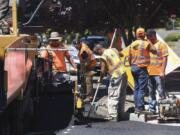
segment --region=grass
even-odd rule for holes
[[[174,32],[169,34],[165,37],[164,41],[165,40],[166,42],[177,41],[180,39],[180,33],[176,32]]]

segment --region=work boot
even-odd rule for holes
[[[103,119],[110,121],[117,122],[119,121],[118,117],[115,117],[109,116]]]
[[[148,109],[150,110],[148,111],[154,115],[156,115],[156,110],[152,109]]]
[[[138,114],[143,113],[145,110],[142,108],[135,108],[135,112],[133,113]]]

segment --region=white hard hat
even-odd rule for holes
[[[61,37],[60,34],[57,32],[51,32],[49,40],[57,40],[61,42],[63,39],[62,35]]]

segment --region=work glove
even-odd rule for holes
[[[99,78],[97,81],[97,83],[101,83],[102,81],[103,80]]]

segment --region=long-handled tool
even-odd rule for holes
[[[93,106],[98,92],[100,86],[100,82],[97,87],[92,101],[90,105],[89,111],[88,112],[87,117],[89,117],[91,110]]]
[[[89,108],[88,114],[87,114],[87,118],[89,118],[91,112],[91,110],[93,106],[100,86],[100,83],[98,83],[98,85],[96,89],[92,102],[91,101],[90,108]],[[87,126],[86,127],[91,127],[91,124],[87,123]],[[99,82],[99,81],[98,81]]]
[[[109,48],[112,48],[115,38],[117,32],[117,28],[116,27],[112,38],[111,43]]]

